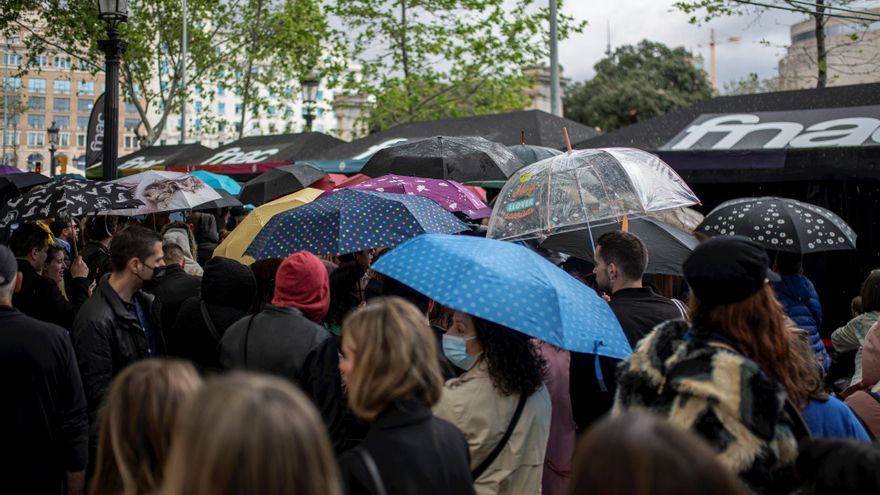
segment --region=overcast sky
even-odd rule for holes
[[[590,78],[594,75],[593,65],[604,56],[607,40],[606,22],[610,22],[612,48],[646,39],[658,41],[670,46],[681,46],[703,55],[708,71],[710,27],[716,30],[716,61],[718,86],[721,90],[725,82],[747,77],[752,72],[763,78],[776,76],[778,62],[785,54],[785,48],[790,38],[789,29],[791,25],[807,18],[798,14],[778,11],[768,11],[759,16],[734,16],[717,19],[701,26],[689,24],[689,16],[671,8],[675,0],[568,0],[562,11],[579,19],[585,19],[590,23],[584,32],[560,43],[560,62],[564,69],[564,76],[578,82]],[[742,38],[738,43],[721,43],[732,36]],[[762,44],[762,40],[769,42],[769,46]]]

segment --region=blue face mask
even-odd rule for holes
[[[456,366],[464,370],[468,370],[472,368],[477,359],[477,356],[471,356],[467,351],[467,341],[475,338],[475,336],[466,338],[444,334],[442,337],[442,344],[444,355]]]

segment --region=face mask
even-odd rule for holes
[[[442,337],[442,344],[444,355],[456,366],[464,370],[468,370],[472,368],[478,357],[472,356],[467,352],[467,341],[476,338],[472,337],[465,338],[458,336],[453,336],[444,334]]]
[[[141,278],[139,274],[138,276],[141,280],[145,282],[150,281],[157,282],[161,281],[164,276],[166,272],[166,266],[163,265],[161,266],[150,267],[144,263],[144,267],[151,269],[152,273],[152,277],[148,278]]]

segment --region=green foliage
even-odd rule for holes
[[[522,92],[531,82],[522,72],[522,67],[535,64],[548,56],[548,10],[536,6],[547,3],[534,0],[519,0],[513,5],[504,0],[338,0],[327,11],[341,19],[358,69],[347,81],[347,89],[376,97],[370,111],[369,128],[377,130],[412,121],[507,111],[523,108],[526,102]],[[558,19],[560,40],[583,29],[585,23],[577,23],[569,16],[559,14]]]
[[[743,95],[763,93],[780,91],[784,89],[779,78],[773,78],[761,80],[756,73],[751,73],[748,77],[725,83],[723,93],[725,95]]]
[[[661,115],[711,97],[711,89],[704,72],[691,64],[692,54],[682,48],[671,49],[660,43],[643,40],[637,46],[629,45],[618,48],[611,57],[604,58],[594,66],[596,73],[594,78],[583,83],[576,84],[567,89],[564,101],[565,117],[605,131],[609,131]]]

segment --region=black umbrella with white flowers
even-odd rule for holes
[[[791,199],[775,197],[761,197],[757,198],[741,198],[724,202],[707,215],[697,230],[712,235],[742,235],[748,237],[769,249],[804,254],[826,251],[855,249],[857,235],[838,215],[826,209],[807,203]]]
[[[135,208],[142,205],[141,201],[134,198],[128,188],[112,183],[70,178],[56,179],[51,182],[7,201],[0,213],[0,227],[5,227],[11,224],[52,218],[63,215],[72,216],[79,216],[101,211],[126,208]]]

